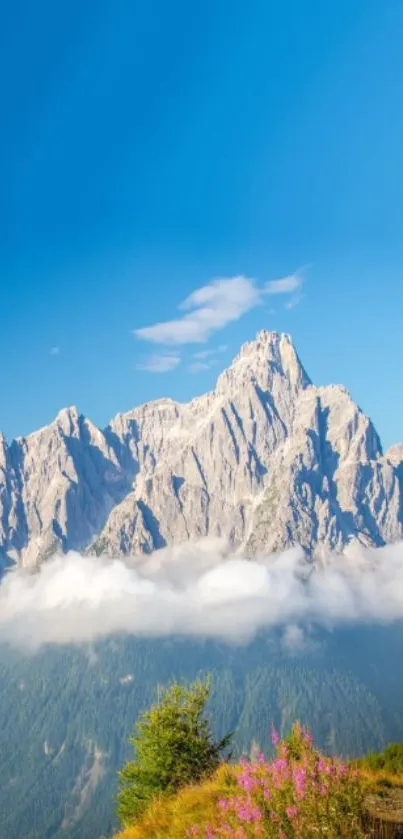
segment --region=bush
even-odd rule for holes
[[[142,715],[130,741],[134,749],[134,760],[128,762],[118,774],[120,787],[117,799],[117,813],[122,825],[130,825],[138,819],[153,798],[160,795],[170,795],[187,784],[199,781],[213,773],[221,762],[223,753],[229,745],[230,735],[217,742],[213,738],[205,712],[205,708],[209,695],[209,683],[198,681],[188,687],[174,684],[165,691],[160,702]]]
[[[403,775],[403,743],[390,743],[382,753],[371,753],[357,761],[356,765],[365,769],[376,771],[381,771],[395,775]]]

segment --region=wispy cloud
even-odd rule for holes
[[[258,305],[261,300],[261,290],[255,286],[253,281],[243,276],[238,277],[217,279],[195,291],[179,305],[179,309],[186,312],[182,317],[135,330],[134,333],[137,338],[155,343],[181,345],[192,343],[202,343],[208,340],[213,333],[230,323],[237,320],[244,314]]]
[[[177,308],[185,314],[175,319],[140,328],[134,330],[134,335],[139,339],[154,343],[177,346],[195,343],[204,343],[216,332],[242,317],[244,314],[262,304],[266,295],[292,294],[302,285],[303,279],[297,274],[292,274],[280,279],[273,280],[259,286],[254,280],[242,275],[233,277],[216,279],[190,294]]]
[[[197,373],[202,371],[207,370],[216,365],[217,363],[216,359],[210,359],[206,361],[196,361],[189,364],[187,368],[188,372],[193,373]]]
[[[265,284],[264,289],[265,293],[270,295],[289,294],[294,292],[301,287],[303,281],[302,277],[297,274],[292,274],[283,278],[270,281]]]
[[[60,347],[58,346],[54,346],[50,349],[49,353],[52,357],[53,356],[59,355],[60,351]]]
[[[228,349],[227,345],[218,345],[220,346],[209,349],[199,351],[193,354],[193,358],[203,360],[216,355],[224,352]]]
[[[262,304],[267,295],[286,294],[293,294],[301,287],[303,280],[299,274],[289,274],[288,276],[259,285],[254,280],[244,276],[219,278],[193,292],[177,308],[184,313],[181,317],[133,330],[135,337],[156,344],[160,344],[180,346],[186,344],[203,344],[216,332],[237,320],[252,309]]]
[[[181,358],[177,355],[158,354],[156,355],[152,355],[137,364],[137,369],[140,370],[152,373],[164,373],[169,372],[178,367],[181,362]]]
[[[290,298],[284,305],[284,309],[290,310],[294,309],[300,303],[303,298],[303,294],[299,292],[298,292]]]
[[[192,358],[195,360],[189,364],[187,368],[188,372],[193,373],[197,373],[211,368],[217,365],[218,361],[218,356],[223,353],[228,349],[227,345],[222,344],[215,347],[193,353]]]
[[[195,353],[194,352],[193,358],[197,359],[202,360],[206,359],[214,355],[216,351],[215,349],[207,349],[209,350],[205,350]]]

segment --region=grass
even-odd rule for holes
[[[171,839],[171,837],[185,837],[187,832],[193,825],[206,823],[215,824],[217,820],[218,808],[218,802],[236,783],[235,768],[228,765],[223,765],[212,778],[199,785],[186,787],[170,798],[161,797],[154,800],[140,821],[135,825],[124,830],[116,839],[157,839]]]

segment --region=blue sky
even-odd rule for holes
[[[402,333],[403,293],[403,61],[402,57],[403,5],[399,0],[306,0],[202,1],[71,0],[67,3],[17,0],[3,9],[0,37],[0,70],[3,81],[0,144],[0,260],[1,274],[0,347],[2,393],[0,426],[8,437],[28,432],[50,421],[61,407],[72,403],[102,426],[117,412],[165,394],[183,400],[212,387],[218,372],[260,327],[290,332],[311,378],[317,383],[342,382],[375,422],[385,445],[403,438]],[[181,324],[181,346],[173,344],[172,332],[142,333],[135,330],[186,317],[206,306],[213,300],[213,320],[197,333],[200,343],[188,343]],[[273,295],[266,284],[289,277],[289,289]],[[239,278],[228,285],[210,285],[217,278]]]

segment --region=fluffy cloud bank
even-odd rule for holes
[[[332,556],[315,566],[307,563],[298,549],[252,561],[227,551],[221,542],[207,541],[159,551],[148,557],[110,560],[72,553],[52,559],[33,574],[20,569],[7,574],[0,586],[0,632],[3,640],[26,647],[35,647],[45,643],[81,643],[117,633],[157,636],[175,635],[212,637],[233,642],[247,642],[260,629],[282,625],[290,637],[308,622],[330,627],[344,622],[399,620],[403,618],[403,542],[376,550],[357,549],[353,555]]]

